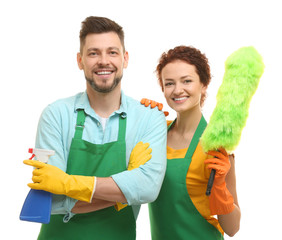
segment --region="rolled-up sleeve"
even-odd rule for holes
[[[112,177],[123,193],[129,205],[139,205],[145,203],[153,202],[157,198],[164,178],[166,167],[166,144],[167,138],[166,121],[163,113],[155,109],[147,111],[143,116],[138,127],[140,128],[138,136],[135,144],[140,141],[144,143],[149,143],[152,150],[152,157],[146,164],[142,165],[138,168],[131,171],[126,171],[113,175]]]

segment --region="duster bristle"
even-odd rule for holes
[[[218,149],[219,147],[223,147],[228,151],[233,151],[239,143],[242,131],[246,123],[250,101],[258,86],[260,77],[262,76],[264,69],[264,64],[261,56],[254,47],[243,47],[236,51],[228,57],[225,63],[225,72],[222,83],[217,94],[217,104],[212,114],[208,125],[201,138],[201,143],[205,152]]]

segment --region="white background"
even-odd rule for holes
[[[205,117],[209,118],[216,103],[215,98],[217,90],[221,83],[224,71],[224,62],[231,53],[241,47],[252,45],[260,52],[264,59],[266,67],[258,89],[251,102],[249,117],[236,152],[237,191],[242,214],[241,229],[234,239],[281,239],[281,187],[281,115],[281,62],[282,47],[281,26],[282,20],[280,2],[275,0],[261,1],[240,0],[234,1],[223,0],[165,1],[119,1],[115,0],[101,1],[62,1],[27,1],[9,1],[0,2],[0,42],[1,116],[0,121],[2,141],[1,146],[1,165],[0,184],[1,200],[0,204],[1,224],[0,239],[36,239],[40,224],[19,221],[19,214],[28,190],[27,184],[30,180],[32,170],[21,162],[29,156],[27,149],[34,146],[37,123],[42,110],[48,104],[60,98],[71,96],[85,89],[85,81],[83,72],[79,71],[76,62],[76,54],[79,49],[79,32],[81,22],[89,15],[103,16],[113,19],[123,27],[125,32],[125,43],[130,57],[129,68],[125,70],[122,85],[126,94],[138,99],[146,97],[165,103],[162,93],[158,85],[154,72],[158,59],[163,51],[181,44],[197,47],[206,54],[210,61],[213,78],[209,90],[209,95],[203,110]],[[147,206],[143,205],[137,223],[137,239],[150,239]],[[164,109],[171,112],[169,119],[175,117],[166,104]]]

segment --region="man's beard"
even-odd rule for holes
[[[114,90],[116,87],[120,82],[122,78],[122,74],[120,77],[115,77],[113,82],[111,86],[103,87],[98,86],[92,78],[89,78],[85,76],[86,81],[87,81],[94,90],[101,93],[108,93]]]

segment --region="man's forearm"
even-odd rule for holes
[[[82,201],[78,201],[75,205],[72,210],[72,212],[76,214],[87,213],[96,211],[109,207],[113,206],[117,203],[115,202],[120,202],[125,203],[126,199],[121,191],[115,182],[111,177],[103,178],[96,177],[96,188],[91,203],[84,202]]]
[[[81,201],[77,201],[77,202],[73,208],[72,207],[72,212],[76,214],[79,214],[92,212],[96,211],[109,207],[113,206],[117,203],[113,202],[105,201],[106,200],[95,199],[93,198],[91,203],[89,203]]]
[[[126,203],[127,201],[124,195],[118,186],[115,182],[111,177],[103,178],[97,177],[96,180],[96,188],[95,192],[93,196],[93,201],[94,199],[98,199],[105,200],[111,202],[117,202]]]

